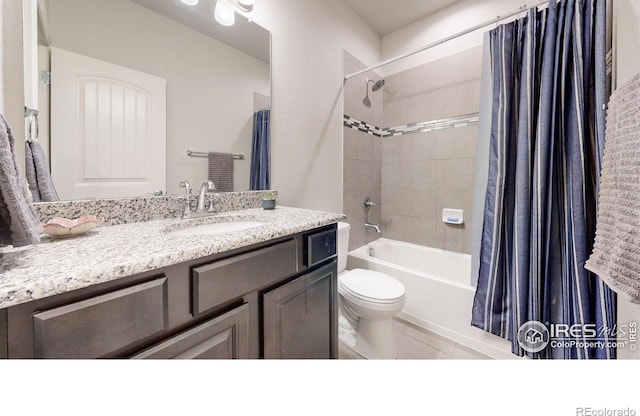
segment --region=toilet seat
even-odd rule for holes
[[[355,269],[340,275],[338,280],[339,288],[342,293],[365,302],[380,304],[393,304],[404,300],[405,294],[405,289],[403,285],[393,277],[383,273],[369,270],[359,269]]]

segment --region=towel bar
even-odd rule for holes
[[[39,129],[38,110],[32,109],[25,106],[24,109],[24,117],[27,118],[26,141],[29,142],[37,142],[38,139]]]
[[[187,156],[194,157],[208,157],[208,153],[206,152],[200,152],[188,150],[186,152]],[[244,160],[245,158],[243,154],[232,154],[232,158],[236,160]]]

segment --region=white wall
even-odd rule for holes
[[[16,152],[22,170],[24,170],[24,125],[24,110],[23,67],[22,32],[22,4],[13,0],[0,0],[0,111],[5,117],[12,130],[16,143]]]
[[[615,83],[614,87],[619,86],[640,72],[640,55],[638,52],[638,45],[640,45],[640,3],[636,0],[617,0],[613,2],[614,8],[614,46]]]
[[[256,2],[254,17],[256,22],[272,32],[272,186],[279,190],[280,204],[338,212],[342,211],[343,176],[342,171],[342,97],[343,73],[342,50],[346,50],[363,62],[371,65],[380,61],[380,38],[341,0],[265,0]]]
[[[167,80],[167,191],[174,193],[180,192],[178,183],[186,178],[197,190],[207,174],[207,159],[186,157],[186,150],[243,153],[247,159],[234,162],[234,186],[236,190],[246,190],[249,186],[249,176],[254,92],[270,95],[270,68],[268,64],[126,0],[58,0],[51,2],[49,12],[52,46],[71,51],[158,76]]]
[[[39,113],[38,120],[39,126],[38,141],[42,147],[46,155],[49,155],[50,145],[50,88],[45,84],[40,81],[38,91],[38,107]],[[50,57],[51,53],[49,47],[43,46],[38,46],[38,74],[42,71],[50,72]]]
[[[613,2],[614,8],[614,31],[613,36],[614,52],[615,84],[620,86],[640,72],[640,56],[637,51],[640,43],[640,3],[636,0],[617,0]],[[619,297],[618,304],[618,325],[626,325],[632,321],[640,322],[640,305],[633,304]],[[618,354],[620,358],[630,359],[628,358],[640,359],[640,351],[631,352],[627,349],[621,349]]]
[[[383,38],[382,53],[384,61],[403,54],[408,53],[448,36],[453,35],[467,29],[518,9],[523,4],[523,0],[463,0],[387,35]],[[483,33],[492,28],[488,27],[476,31],[408,58],[384,67],[384,75],[386,76],[412,68],[421,64],[445,57],[483,44]]]
[[[38,21],[37,0],[23,0],[23,28],[24,72],[24,82],[25,96],[24,98],[25,106],[32,109],[39,110],[38,103],[38,50],[36,46],[38,41]]]

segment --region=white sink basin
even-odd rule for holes
[[[253,221],[234,221],[232,222],[226,222],[210,224],[200,225],[174,231],[169,233],[170,235],[179,236],[211,235],[253,228],[265,225],[265,222]]]

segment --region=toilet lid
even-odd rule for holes
[[[339,284],[343,290],[347,292],[351,295],[360,299],[377,303],[391,303],[401,300],[405,294],[405,287],[396,279],[384,273],[369,270],[359,269],[354,269],[339,277]]]

